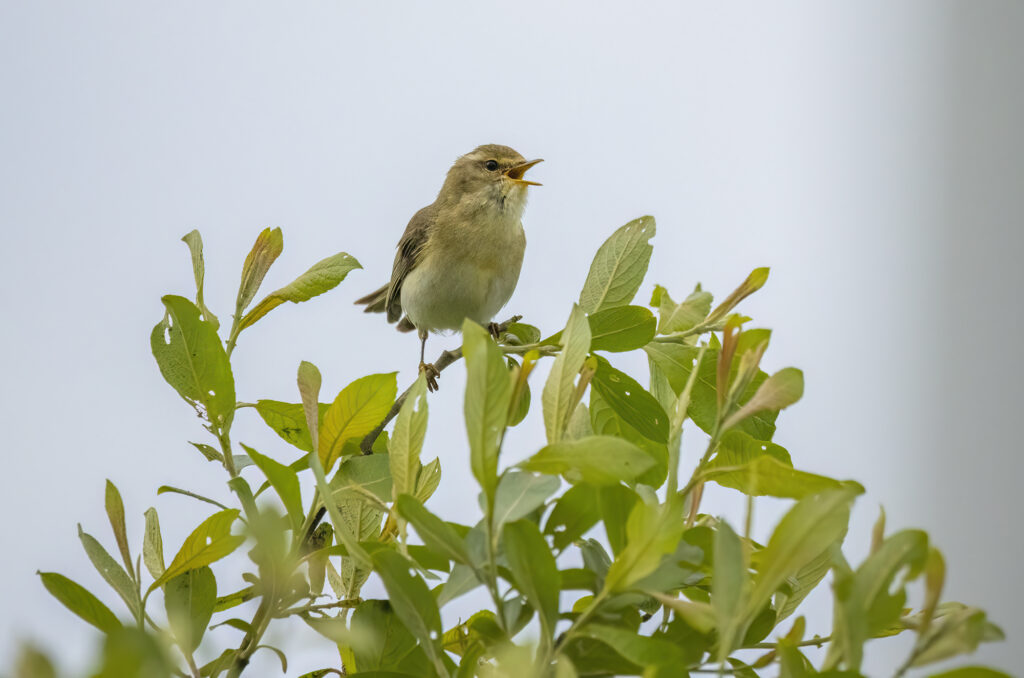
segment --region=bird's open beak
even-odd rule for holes
[[[535,165],[543,161],[543,159],[537,159],[528,161],[512,167],[505,171],[504,174],[518,184],[539,186],[543,184],[537,182],[526,180],[522,178],[526,171]]]

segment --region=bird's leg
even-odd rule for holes
[[[497,342],[502,334],[508,326],[517,322],[522,319],[522,315],[514,315],[507,321],[503,323],[490,322],[486,328],[495,341]]]
[[[439,387],[436,380],[440,377],[440,373],[434,365],[425,362],[425,345],[428,334],[426,330],[420,328],[419,335],[421,342],[421,357],[419,367],[419,371],[426,374],[426,379],[428,390],[432,392],[437,391]]]

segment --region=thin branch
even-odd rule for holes
[[[360,449],[364,455],[372,454],[372,446],[383,430],[398,413],[411,390],[411,385],[398,397],[388,413],[378,426],[365,436],[360,445]],[[462,348],[444,351],[433,364],[434,368],[439,373],[449,366],[463,357]],[[514,316],[498,325],[498,335],[507,331],[509,326],[521,319],[521,316]]]
[[[274,615],[276,618],[283,618],[291,615],[323,611],[338,608],[352,608],[358,606],[363,599],[359,598],[341,600],[331,603],[303,606],[281,611]]]
[[[807,639],[791,644],[795,647],[805,647],[812,646],[819,647],[832,641],[832,635],[822,637],[816,636],[810,639]],[[744,649],[778,649],[778,643],[764,642],[744,646]]]

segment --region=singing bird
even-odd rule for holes
[[[388,322],[397,322],[400,331],[417,330],[421,343],[419,370],[426,373],[429,390],[436,390],[439,371],[425,361],[425,343],[430,332],[460,329],[466,317],[486,326],[511,297],[519,278],[526,241],[521,219],[526,204],[528,186],[541,184],[523,178],[526,171],[543,160],[528,160],[508,146],[489,144],[479,147],[457,159],[451,168],[435,201],[417,212],[409,222],[398,244],[390,282],[357,301],[368,312],[386,312]]]

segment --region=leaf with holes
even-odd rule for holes
[[[235,390],[233,377],[227,355],[213,326],[200,318],[199,309],[187,299],[172,294],[161,298],[166,310],[164,319],[154,327],[151,336],[151,349],[165,380],[192,406],[205,412],[210,422],[219,428],[227,425],[233,416],[235,405]]]
[[[204,566],[216,561],[230,554],[246,540],[244,536],[231,534],[230,530],[240,511],[236,509],[229,509],[213,514],[201,523],[186,539],[171,563],[161,577],[157,578],[149,588],[150,591],[161,586],[172,578],[189,570]]]

